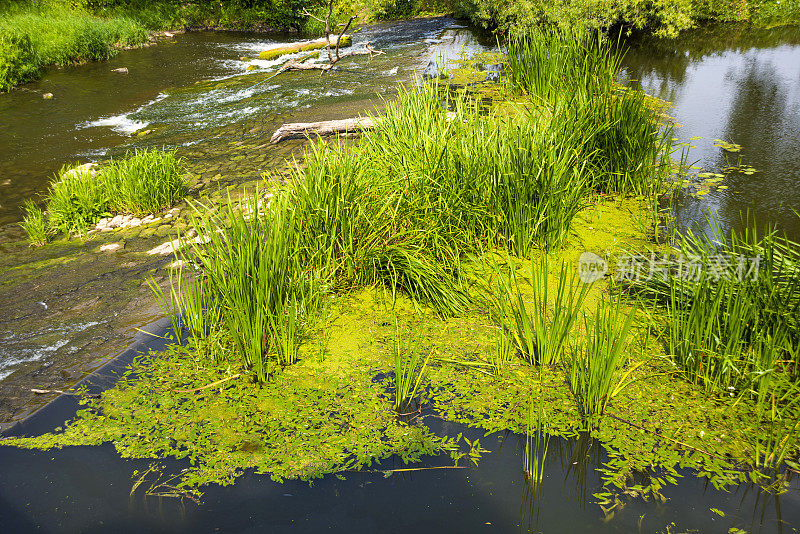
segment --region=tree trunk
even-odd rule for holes
[[[377,121],[367,117],[356,118],[308,123],[293,123],[283,124],[272,136],[270,140],[273,144],[284,140],[311,137],[318,135],[323,136],[344,133],[358,133],[362,131],[374,129]]]

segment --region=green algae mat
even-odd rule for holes
[[[480,461],[482,446],[459,436],[435,435],[424,423],[431,416],[483,428],[488,434],[502,429],[525,434],[530,430],[529,409],[533,402],[544,409],[547,433],[572,438],[588,432],[607,449],[610,459],[601,470],[605,489],[594,497],[608,510],[634,496],[660,499],[660,489],[679,478],[678,469],[688,466],[720,488],[755,477],[746,460],[750,452],[746,433],[754,431],[747,404],[709,396],[695,386],[679,378],[641,312],[627,350],[632,366],[637,363],[633,381],[609,402],[603,416],[587,428],[560,366],[537,368],[517,358],[499,373],[486,372],[486,363],[497,343],[499,324],[481,307],[457,317],[445,318],[377,286],[330,299],[302,346],[298,363],[284,368],[265,384],[255,384],[245,370],[220,355],[233,349],[212,336],[200,343],[172,346],[166,353],[142,355],[115,387],[96,399],[87,399],[75,419],[45,436],[4,440],[2,444],[39,449],[112,443],[123,457],[188,459],[190,466],[173,482],[176,493],[198,498],[207,484],[230,484],[247,469],[279,479],[311,479],[326,474],[367,468],[393,454],[410,464],[427,455],[449,454],[454,465]],[[610,258],[616,252],[646,246],[646,212],[639,201],[599,199],[581,213],[565,248],[547,262],[554,268],[561,261],[573,262],[585,249]],[[415,349],[431,355],[418,402],[420,411],[399,416],[393,405],[392,347],[398,338],[414,340]],[[594,284],[584,306],[588,308],[608,297],[611,286],[608,278]]]

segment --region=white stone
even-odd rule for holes
[[[190,244],[201,243],[206,243],[210,240],[207,238],[203,239],[202,237],[198,236],[191,239],[186,239],[194,237],[191,230],[186,238],[180,238],[166,242],[148,251],[147,254],[152,255],[166,255],[179,250],[184,247]]]
[[[93,177],[97,174],[95,170],[97,163],[93,163],[89,163],[83,164],[71,169],[64,174],[64,177],[72,177],[82,175],[88,173]]]
[[[119,243],[108,243],[110,244],[105,244],[100,246],[99,250],[103,252],[113,252],[122,248],[122,245]]]

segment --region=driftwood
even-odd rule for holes
[[[52,389],[54,390],[46,389],[48,390],[32,388],[30,391],[37,395],[48,394],[58,394],[72,396],[83,396],[93,398],[98,398],[102,395],[97,394],[79,393],[71,392],[60,390]]]
[[[285,123],[275,131],[270,140],[271,143],[278,143],[284,140],[291,139],[307,138],[315,135],[324,136],[339,134],[358,134],[365,131],[374,129],[380,122],[381,118],[360,117],[338,120],[324,121],[308,123]],[[447,122],[451,120],[455,117],[455,112],[448,112],[445,114]]]
[[[374,129],[376,121],[368,117],[362,118],[352,118],[340,120],[325,121],[309,123],[292,123],[284,124],[274,132],[270,140],[272,144],[288,139],[304,138],[313,135],[318,135],[323,136],[344,133],[357,133],[366,130]]]
[[[303,58],[290,60],[279,69],[278,73],[293,70],[318,70],[325,72],[331,70],[338,61],[347,57],[353,56],[366,55],[373,56],[383,54],[384,52],[372,48],[370,42],[366,42],[363,48],[353,49],[343,53],[339,53],[337,46],[335,57],[331,57],[328,63],[308,63],[304,61],[311,56],[307,56]],[[329,54],[333,53],[329,51]]]

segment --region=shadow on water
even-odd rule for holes
[[[601,478],[595,469],[608,459],[606,453],[586,436],[571,440],[552,438],[541,486],[532,488],[522,470],[525,437],[504,433],[487,435],[463,425],[427,418],[426,423],[438,434],[462,432],[488,450],[476,467],[392,473],[388,470],[407,466],[391,457],[367,472],[349,472],[308,482],[292,480],[279,484],[262,475],[246,472],[230,487],[209,486],[201,503],[144,495],[144,484],[131,494],[135,470],[145,471],[149,461],[121,459],[112,446],[79,447],[47,452],[0,448],[0,522],[8,532],[143,532],[420,532],[591,532],[595,533],[668,532],[727,532],[732,526],[750,532],[792,532],[792,525],[800,524],[800,510],[796,489],[781,496],[766,496],[749,486],[727,493],[711,489],[690,474],[677,485],[666,489],[667,503],[647,502],[634,498],[607,518],[591,495],[600,490]],[[165,473],[178,473],[186,464],[172,460],[159,461]],[[452,464],[448,457],[424,459],[420,467]],[[724,518],[711,511],[713,507],[725,513]]]

